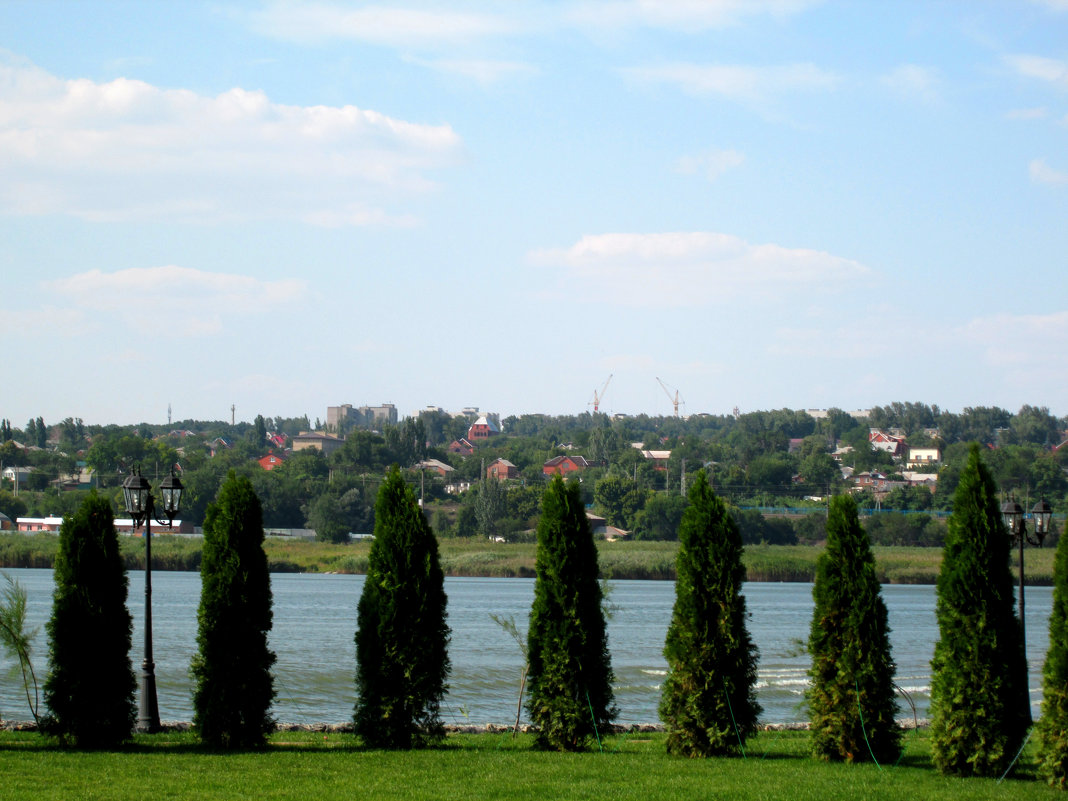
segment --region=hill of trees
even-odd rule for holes
[[[0,511],[10,517],[62,515],[74,510],[83,492],[61,488],[57,482],[85,467],[92,469],[99,488],[121,509],[121,481],[139,463],[146,476],[160,478],[176,465],[187,489],[181,515],[198,526],[229,470],[248,476],[263,504],[264,525],[274,528],[313,528],[325,539],[346,539],[349,532],[371,532],[374,524],[373,499],[390,465],[398,464],[425,499],[424,508],[438,536],[485,536],[532,540],[544,485],[543,464],[555,455],[583,455],[592,466],[580,474],[583,500],[610,525],[629,531],[635,538],[674,539],[685,507],[684,484],[701,468],[728,503],[746,542],[787,543],[822,539],[824,497],[854,485],[841,470],[878,471],[892,481],[900,479],[905,463],[868,444],[870,427],[903,434],[909,447],[939,447],[943,462],[925,469],[938,472],[937,491],[895,483],[889,492],[858,492],[859,508],[883,510],[867,524],[875,544],[940,544],[944,528],[937,513],[949,510],[970,441],[979,442],[999,488],[1025,499],[1047,498],[1059,514],[1068,510],[1068,447],[1055,448],[1064,440],[1068,419],[1054,417],[1047,408],[1026,405],[1017,412],[979,406],[954,413],[921,403],[895,403],[872,409],[868,419],[857,419],[834,408],[818,419],[802,411],[783,409],[729,416],[697,415],[686,418],[637,416],[614,418],[598,413],[563,416],[532,414],[503,418],[500,435],[477,444],[474,454],[464,457],[448,452],[448,444],[466,433],[470,420],[431,410],[380,431],[360,429],[349,432],[342,447],[327,457],[314,450],[282,453],[291,437],[313,428],[307,418],[257,417],[251,424],[185,420],[171,425],[91,426],[74,417],[50,425],[37,416],[20,429],[0,420],[0,466],[32,467],[15,494],[11,480],[0,485]],[[449,482],[471,484],[462,494],[446,493],[446,481],[432,472],[410,469],[429,457],[453,466]],[[500,457],[517,466],[519,478],[500,483],[483,480],[484,467]],[[812,515],[774,518],[752,510],[755,506],[816,510]],[[256,461],[270,451],[284,455],[284,463],[267,472]],[[670,450],[666,464],[657,465],[641,450]]]

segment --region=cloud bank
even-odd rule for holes
[[[574,291],[630,306],[688,307],[721,304],[735,300],[743,294],[777,300],[803,289],[829,288],[842,283],[854,284],[871,276],[871,270],[858,262],[815,250],[790,248],[772,244],[755,245],[728,234],[709,232],[685,232],[648,234],[618,233],[585,236],[569,248],[539,250],[529,256],[535,264],[562,267],[568,294]]]
[[[44,287],[52,305],[47,309],[23,313],[29,318],[65,321],[68,328],[77,328],[83,334],[98,330],[132,329],[147,332],[165,332],[170,339],[210,336],[255,317],[277,313],[307,296],[307,284],[301,280],[264,281],[247,275],[216,273],[172,265],[144,268],[131,268],[108,272],[95,269],[46,283]]]
[[[449,125],[422,125],[353,106],[297,106],[274,103],[262,92],[236,88],[211,97],[122,78],[104,84],[85,79],[65,80],[32,66],[0,62],[0,214],[62,214],[102,221],[161,218],[200,222],[258,219],[299,219],[312,224],[347,225],[412,224],[409,213],[391,211],[391,205],[434,188],[429,172],[456,162],[462,143]]]

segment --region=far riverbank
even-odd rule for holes
[[[535,543],[495,543],[472,539],[441,539],[439,543],[442,566],[448,577],[533,577],[535,573]],[[371,544],[368,540],[344,545],[270,538],[264,544],[272,572],[365,574]],[[601,573],[605,579],[674,580],[678,542],[637,541],[633,542],[598,542]],[[750,545],[744,549],[749,580],[768,582],[812,582],[821,546]],[[889,584],[935,584],[942,558],[941,548],[874,547],[879,580]],[[0,568],[52,568],[58,545],[57,535],[0,533]],[[153,539],[153,570],[199,570],[201,539],[158,534]],[[1025,558],[1027,584],[1039,586],[1052,584],[1054,548],[1028,548]],[[121,537],[121,546],[129,569],[143,569],[144,547],[141,538]]]

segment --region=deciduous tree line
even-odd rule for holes
[[[959,480],[938,585],[937,615],[940,633],[932,665],[932,736],[935,764],[946,774],[995,776],[1012,766],[1031,727],[1026,670],[1009,566],[1009,535],[1000,518],[996,486],[975,445]],[[368,747],[407,748],[434,741],[444,734],[439,712],[449,676],[447,604],[435,537],[409,486],[394,467],[377,492],[375,537],[364,587],[357,609],[355,730]],[[744,753],[746,740],[755,732],[760,709],[755,693],[758,652],[747,631],[741,538],[733,519],[703,473],[695,475],[679,530],[677,593],[664,650],[668,665],[660,707],[670,752],[691,757]],[[808,697],[815,756],[829,760],[892,762],[902,754],[886,615],[869,543],[850,495],[833,498],[814,588],[814,610],[807,646],[812,659]],[[527,640],[529,694],[526,705],[541,748],[580,751],[598,739],[617,714],[596,552],[579,485],[556,477],[545,489],[538,529],[537,575]],[[261,746],[273,725],[268,711],[274,694],[267,637],[272,620],[259,501],[247,480],[231,474],[206,518],[197,657],[193,660],[195,724],[207,744],[228,748]],[[44,690],[50,713],[47,729],[78,746],[112,745],[129,737],[133,724],[133,677],[129,661],[131,621],[125,607],[126,583],[108,501],[92,495],[62,527],[53,616],[48,626],[51,668]],[[1068,773],[1068,538],[1062,538],[1058,551],[1043,713],[1038,729],[1042,771],[1051,783],[1064,787]]]
[[[88,426],[75,417],[50,425],[35,417],[20,430],[0,420],[0,464],[33,466],[16,498],[11,484],[0,490],[0,511],[11,517],[71,514],[80,500],[80,492],[61,491],[50,482],[74,471],[80,459],[96,471],[97,479],[113,493],[132,464],[157,465],[163,473],[178,461],[188,488],[185,518],[198,525],[230,468],[249,477],[260,499],[266,526],[281,528],[313,528],[325,538],[372,531],[374,497],[389,464],[410,468],[425,456],[451,463],[456,481],[479,481],[482,464],[501,456],[517,465],[527,492],[511,485],[495,517],[475,516],[482,503],[474,489],[458,503],[444,491],[445,481],[427,475],[426,494],[439,513],[433,521],[437,536],[480,534],[519,538],[536,527],[538,501],[546,483],[541,466],[550,457],[566,453],[583,454],[593,465],[583,475],[583,496],[614,524],[643,539],[675,538],[681,517],[683,473],[705,466],[719,495],[737,506],[793,504],[807,495],[826,495],[843,486],[838,463],[830,456],[838,443],[854,449],[838,458],[857,471],[876,469],[893,477],[900,468],[886,452],[870,448],[869,426],[903,430],[910,446],[940,447],[944,455],[936,493],[916,488],[896,490],[882,501],[882,509],[949,510],[970,440],[992,446],[986,460],[1000,487],[1048,499],[1059,512],[1068,505],[1068,447],[1053,452],[1068,424],[1042,407],[1024,406],[1015,414],[999,408],[968,408],[957,414],[919,403],[895,403],[873,408],[867,420],[833,409],[820,418],[786,409],[731,415],[694,415],[687,419],[638,415],[617,420],[600,413],[568,416],[520,415],[503,420],[504,434],[479,443],[475,454],[466,458],[447,452],[448,443],[466,433],[467,419],[431,410],[380,431],[350,430],[343,446],[328,457],[308,451],[291,454],[279,468],[265,472],[256,461],[277,444],[266,436],[311,429],[307,418],[257,418],[253,424],[185,420],[172,426]],[[738,516],[745,541],[783,542],[806,533],[784,526],[781,531],[751,531]],[[672,451],[666,471],[658,471],[633,446]],[[940,544],[940,526],[908,534],[910,542]],[[875,498],[860,499],[862,508]]]

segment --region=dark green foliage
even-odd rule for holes
[[[934,653],[931,701],[933,757],[936,765],[945,774],[988,776],[1001,775],[1018,751],[1030,723],[1027,676],[1009,566],[1010,539],[1000,517],[996,486],[980,458],[978,446],[972,447],[954,497],[954,510],[948,522],[941,569],[938,580],[937,616],[940,634]]]
[[[939,547],[944,543],[945,523],[926,514],[914,513],[884,512],[870,514],[865,520],[865,527],[872,544],[883,546],[910,546]],[[925,489],[920,491],[930,494]]]
[[[692,757],[734,754],[744,747],[744,741],[754,732],[760,707],[756,700],[757,652],[746,627],[745,600],[741,592],[746,573],[742,560],[742,539],[725,504],[714,493],[703,470],[698,472],[688,493],[689,505],[681,518],[677,564],[676,598],[663,652],[669,665],[660,703],[660,715],[668,731],[668,752]]]
[[[1053,604],[1050,618],[1049,647],[1045,661],[1042,715],[1038,722],[1040,772],[1051,785],[1065,790],[1068,785],[1068,537],[1062,536],[1058,543],[1054,568]]]
[[[612,672],[602,600],[597,553],[577,482],[567,484],[555,475],[544,492],[538,530],[535,591],[528,634],[528,713],[537,730],[537,743],[540,748],[574,751],[583,749],[618,714],[613,704]]]
[[[206,514],[201,572],[202,588],[198,616],[198,652],[190,667],[194,682],[194,725],[204,743],[217,748],[245,748],[262,746],[275,725],[268,711],[275,694],[271,672],[276,657],[267,644],[272,622],[272,597],[267,562],[263,547],[264,537],[260,502],[248,478],[231,472]]]
[[[367,575],[359,603],[355,638],[357,666],[356,681],[358,696],[354,714],[355,730],[367,746],[382,748],[409,748],[440,739],[444,734],[439,712],[450,668],[448,649],[450,630],[446,623],[446,597],[436,538],[419,507],[414,493],[395,466],[379,489],[375,510],[374,540],[369,555]]]
[[[130,660],[132,620],[126,606],[128,582],[109,501],[91,492],[73,515],[64,519],[59,536],[59,548],[54,567],[55,588],[52,613],[48,625],[50,673],[44,685],[45,703],[51,711],[46,730],[79,747],[114,747],[130,737],[135,721],[135,679]]]
[[[900,753],[900,730],[895,721],[896,705],[893,682],[894,666],[890,648],[886,606],[882,599],[869,540],[859,522],[856,502],[850,495],[832,497],[828,512],[826,547],[818,559],[813,593],[814,608],[808,647],[812,657],[811,686],[807,693],[814,755],[828,760],[863,761],[874,759],[879,763],[896,760]]]
[[[744,544],[795,545],[798,541],[797,535],[793,525],[789,519],[766,517],[759,511],[755,509],[739,509],[732,506],[730,513],[735,526],[738,530]]]

